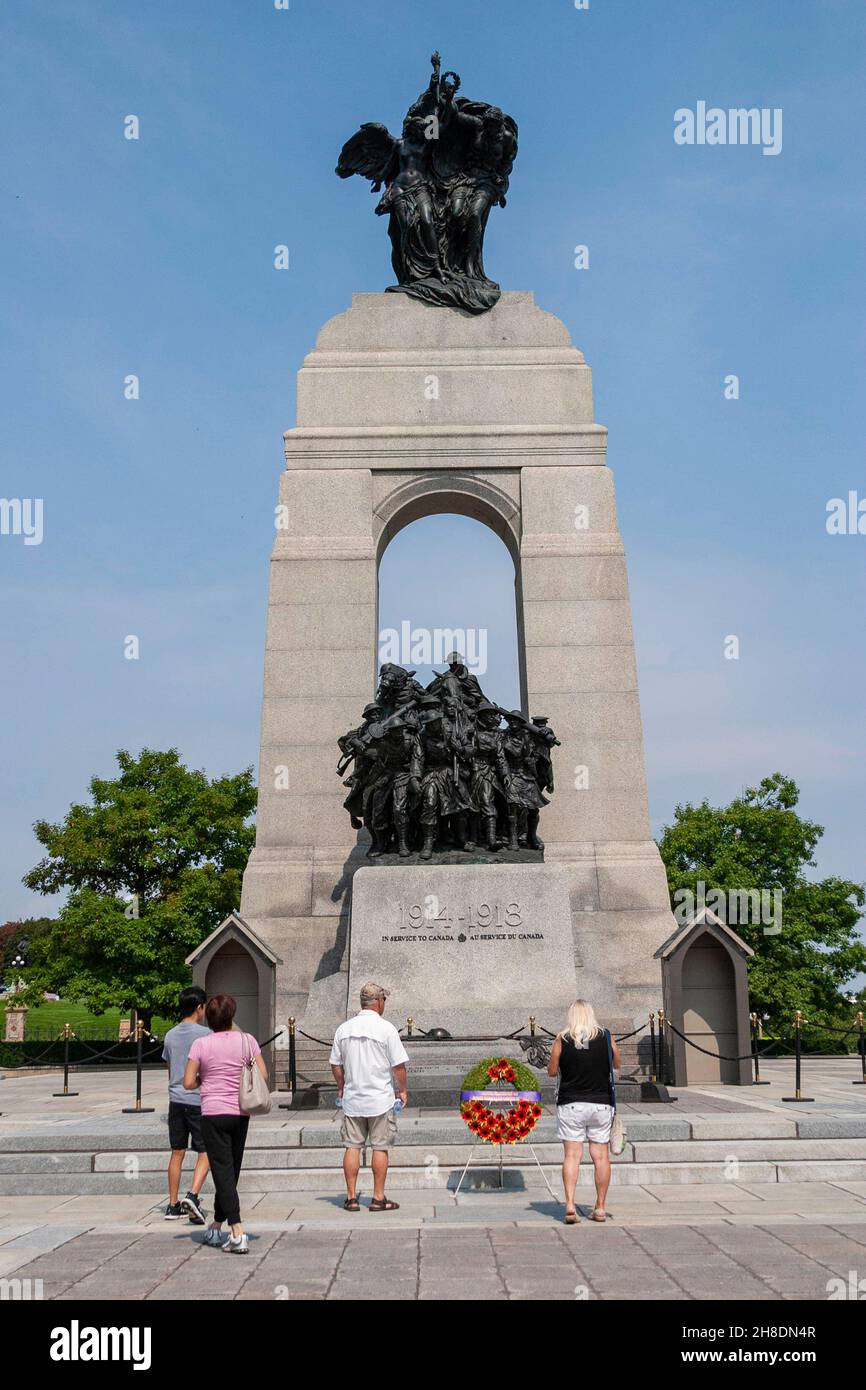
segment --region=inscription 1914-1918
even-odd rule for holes
[[[488,902],[461,904],[459,908],[451,909],[432,895],[423,902],[408,903],[401,901],[396,902],[400,928],[429,928],[463,926],[485,930],[496,928],[518,929],[523,925],[523,916],[519,903],[513,901],[507,904]]]
[[[519,902],[480,901],[463,903],[453,908],[431,895],[422,902],[392,901],[391,906],[396,918],[393,934],[382,934],[382,943],[413,942],[507,942],[544,940],[543,933],[526,930],[523,912]]]

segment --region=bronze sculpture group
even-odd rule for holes
[[[392,663],[381,666],[376,700],[364,707],[362,724],[338,739],[341,755],[336,771],[342,778],[352,765],[345,805],[355,829],[366,827],[371,837],[370,858],[394,852],[405,858],[416,852],[430,860],[435,850],[544,850],[538,834],[539,812],[554,789],[552,750],[559,743],[545,716],[526,717],[519,711],[506,711],[488,700],[458,653],[451,653],[448,670],[437,674],[425,690],[414,678],[415,673]]]
[[[442,73],[439,53],[433,53],[431,82],[408,110],[398,139],[381,123],[365,123],[343,147],[335,172],[344,179],[356,173],[371,180],[374,193],[385,187],[375,212],[388,216],[393,268],[399,284],[388,288],[434,303],[482,314],[499,300],[500,287],[486,276],[483,264],[483,238],[490,210],[494,205],[505,206],[509,177],[517,151],[517,126],[513,119],[494,106],[457,96],[461,80],[455,72]]]

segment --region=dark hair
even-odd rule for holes
[[[205,1004],[207,997],[204,990],[199,987],[190,986],[182,990],[179,997],[179,1009],[181,1017],[185,1018],[192,1014],[201,1005]]]
[[[236,1001],[230,994],[217,994],[207,1001],[206,1014],[207,1023],[213,1032],[225,1031],[230,1029],[236,1013]]]

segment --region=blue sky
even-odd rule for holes
[[[723,4],[595,0],[582,12],[569,0],[525,2],[295,0],[282,12],[269,0],[69,0],[61,6],[7,0],[2,11],[4,326],[0,363],[4,408],[0,496],[45,499],[43,544],[1,535],[0,920],[44,909],[19,881],[40,853],[29,826],[37,816],[60,817],[93,773],[109,774],[117,747],[177,746],[186,760],[217,775],[256,762],[267,577],[283,430],[294,422],[294,375],[324,319],[346,308],[353,290],[381,290],[390,280],[385,229],[364,183],[334,178],[337,151],[362,120],[383,120],[393,129],[426,80],[433,48],[462,75],[466,94],[498,103],[519,121],[521,145],[506,210],[491,214],[485,263],[505,289],[527,289],[564,320],[593,367],[597,418],[607,426],[631,581],[654,828],[684,799],[724,800],[776,768],[800,782],[803,812],[827,826],[819,870],[863,879],[865,535],[828,536],[826,501],[866,489],[864,462],[864,7],[855,0],[728,0]],[[403,532],[384,559],[381,620],[488,628],[491,695],[515,703],[512,571],[501,543],[463,520],[434,519]],[[697,104],[783,108],[783,150],[775,159],[755,147],[679,147],[673,141],[674,111]],[[455,576],[433,605],[423,594],[436,556]],[[273,269],[275,244],[290,246],[290,270]],[[590,270],[573,269],[575,244],[590,246]],[[140,637],[141,660],[124,660],[125,635]],[[724,637],[739,635],[740,660],[724,660]],[[124,400],[123,379],[140,376],[140,400]],[[140,117],[140,140],[122,138],[127,114]],[[740,376],[740,400],[724,399],[726,374]]]

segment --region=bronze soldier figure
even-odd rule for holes
[[[431,858],[437,833],[445,820],[452,818],[459,847],[469,850],[475,849],[468,828],[468,814],[473,808],[471,793],[461,765],[467,750],[453,723],[444,721],[442,707],[436,697],[428,694],[421,701],[422,732],[421,739],[423,770],[420,782],[421,807],[420,822],[423,832],[422,859]]]
[[[341,777],[353,762],[345,805],[354,829],[367,828],[372,840],[367,855],[376,860],[394,847],[404,859],[420,846],[421,859],[430,860],[437,846],[441,850],[454,844],[470,853],[479,845],[491,853],[506,845],[513,852],[525,847],[537,852],[544,851],[538,833],[539,813],[553,789],[552,749],[560,744],[544,715],[531,722],[519,711],[507,712],[488,700],[458,653],[450,653],[448,670],[436,673],[426,692],[415,678],[415,672],[390,662],[381,665],[376,700],[364,707],[362,724],[338,739],[341,757],[336,770]]]
[[[544,848],[537,835],[540,808],[549,803],[539,787],[536,776],[535,753],[529,722],[519,710],[506,713],[507,728],[501,739],[502,751],[508,770],[504,780],[508,810],[509,849],[516,850],[520,849],[519,839],[522,821],[525,815],[527,847],[538,850]]]
[[[364,724],[339,738],[338,743],[342,756],[335,771],[341,777],[354,759],[354,770],[344,784],[351,789],[343,805],[349,811],[352,827],[359,830],[364,824],[365,792],[374,762],[371,752],[371,726],[382,718],[382,706],[374,702],[365,706],[362,716]]]
[[[409,846],[410,814],[420,794],[421,750],[417,732],[401,715],[395,714],[373,734],[373,767],[370,788],[369,816],[372,841],[368,856],[374,858],[386,852],[390,845],[392,829],[396,832],[399,856],[406,857],[411,853]]]
[[[499,726],[501,718],[499,708],[485,700],[476,708],[474,733],[471,743],[471,791],[483,832],[487,849],[494,852],[498,849],[497,824],[500,803],[505,800],[509,769],[503,755]]]

